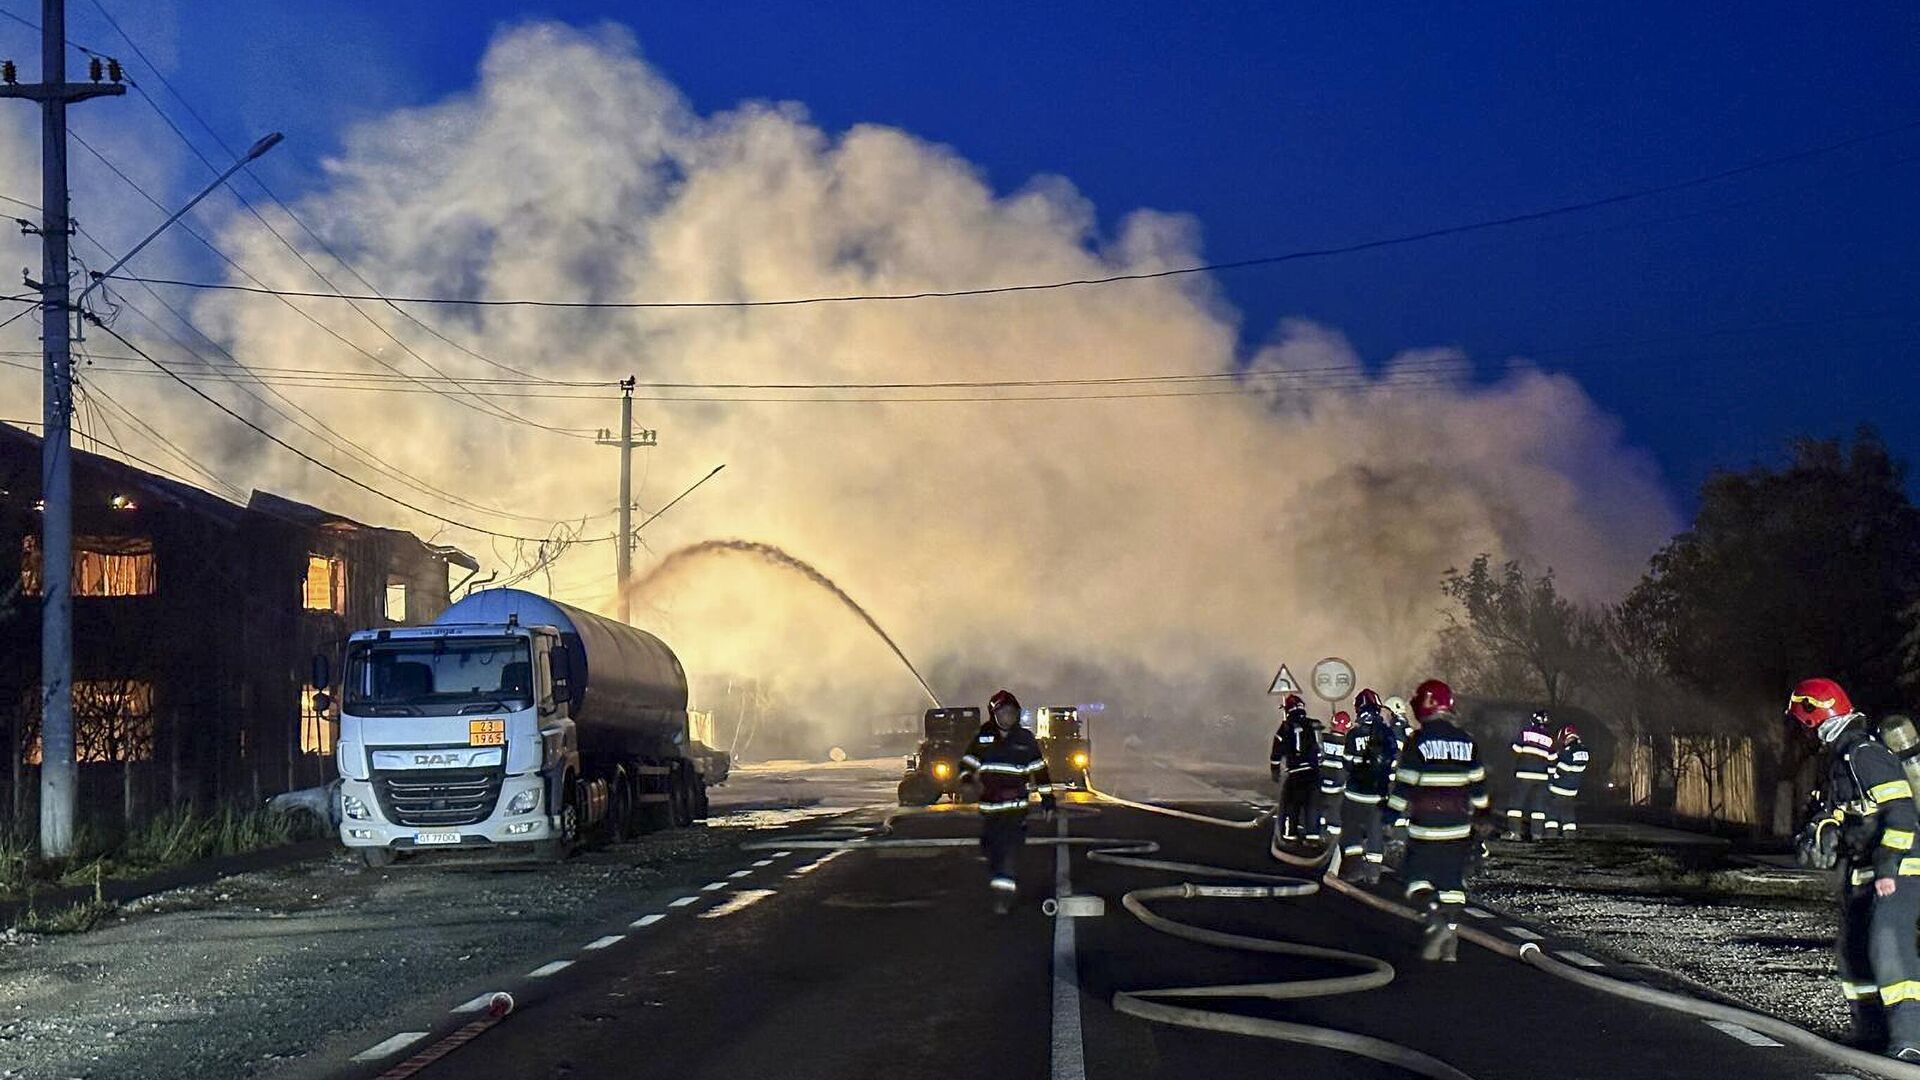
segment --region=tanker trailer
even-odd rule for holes
[[[585,839],[620,839],[643,830],[688,825],[707,814],[706,787],[726,780],[728,758],[689,736],[686,675],[673,651],[651,634],[525,591],[497,589],[475,593],[452,605],[430,625],[361,631],[348,638],[341,682],[341,733],[336,749],[340,780],[340,837],[372,866],[389,865],[398,854],[427,850],[516,849],[562,859]],[[314,687],[328,688],[330,663],[315,659]]]

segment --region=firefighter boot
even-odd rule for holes
[[[1886,1011],[1877,1000],[1856,1000],[1849,1002],[1851,1024],[1848,1035],[1844,1041],[1847,1045],[1870,1052],[1879,1053],[1888,1050],[1889,1028]]]
[[[1443,943],[1440,961],[1449,963],[1457,962],[1458,952],[1458,936],[1456,924],[1448,923],[1447,932]]]
[[[1890,1032],[1890,1037],[1885,1049],[1887,1055],[1901,1061],[1920,1063],[1920,1001],[1908,1000],[1883,1011],[1887,1015]]]
[[[1453,929],[1437,911],[1428,914],[1422,940],[1421,959],[1429,961],[1442,961],[1450,959],[1449,952],[1454,946],[1455,933]]]

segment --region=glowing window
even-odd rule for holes
[[[390,580],[386,586],[384,608],[384,615],[388,622],[403,623],[407,620],[407,609],[408,587],[404,581]]]
[[[154,748],[153,684],[144,680],[128,679],[124,680],[76,680],[71,691],[74,720],[75,760],[81,763],[152,761]],[[42,762],[42,749],[39,732],[39,696],[32,693],[31,714],[28,720],[32,733],[26,749],[25,762],[36,766]]]
[[[315,690],[310,687],[303,687],[301,692],[300,711],[300,746],[302,754],[332,754],[337,738],[337,729],[329,716],[318,711],[314,705]]]
[[[316,554],[310,554],[303,587],[303,604],[306,610],[344,615],[346,588],[344,564],[342,560]]]
[[[72,558],[72,595],[79,597],[120,597],[152,595],[156,590],[155,562],[151,538],[75,537]],[[22,592],[32,596],[40,596],[43,585],[42,562],[38,536],[28,535],[23,540],[21,575]]]

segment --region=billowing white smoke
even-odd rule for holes
[[[644,382],[901,382],[1285,371],[1258,393],[1115,400],[886,404],[638,403],[641,424],[661,431],[641,501],[653,507],[721,461],[729,470],[647,531],[652,553],[715,536],[776,543],[835,577],[930,671],[941,694],[978,700],[994,681],[1082,700],[1193,696],[1195,714],[1256,705],[1275,661],[1344,653],[1367,681],[1400,687],[1413,674],[1437,619],[1439,575],[1484,550],[1552,565],[1577,592],[1602,593],[1629,581],[1672,523],[1654,467],[1570,379],[1516,368],[1494,387],[1472,385],[1465,358],[1426,349],[1370,373],[1337,330],[1290,321],[1252,358],[1236,356],[1236,317],[1204,277],[970,299],[738,310],[563,312],[510,308],[421,311],[448,335],[506,363],[559,379],[638,377]],[[736,299],[963,287],[1158,269],[1203,259],[1195,222],[1140,210],[1103,235],[1091,207],[1065,179],[1047,177],[1001,196],[955,151],[882,126],[823,133],[794,105],[750,104],[700,117],[621,32],[536,24],[505,30],[488,52],[473,92],[359,126],[301,213],[390,294],[627,299]],[[739,560],[686,571],[644,598],[637,619],[660,629],[693,671],[770,679],[792,710],[852,719],[918,709],[917,687],[858,622],[816,591]],[[614,451],[490,420],[435,396],[294,391],[303,404],[405,468],[477,500],[555,518],[603,511],[613,503]],[[368,370],[369,364],[269,297],[202,297],[198,320],[256,364]],[[504,550],[339,484],[275,449],[221,455],[232,478],[466,545],[488,559]],[[174,391],[129,381],[167,432],[209,454],[233,446],[229,423]],[[270,284],[311,289],[319,283],[257,226],[236,217],[224,231],[225,247]],[[609,610],[612,551],[602,545],[570,552],[550,578],[561,597]],[[617,399],[504,401],[505,406],[572,429],[614,426]],[[446,370],[478,378],[499,374],[373,305],[366,312]],[[342,304],[301,300],[303,308],[389,361],[422,370]],[[1243,685],[1217,686],[1222,666],[1247,672]],[[481,516],[412,494],[457,518]],[[485,517],[506,532],[539,527]]]

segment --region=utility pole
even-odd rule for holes
[[[69,339],[73,315],[70,297],[69,239],[72,229],[69,217],[66,157],[67,105],[95,97],[125,94],[118,61],[109,62],[105,84],[100,59],[90,62],[91,83],[66,82],[65,0],[42,0],[42,82],[20,85],[11,60],[0,67],[0,97],[39,101],[43,116],[43,173],[42,208],[43,280],[39,284],[43,317],[43,428],[41,569],[42,607],[40,850],[44,858],[64,858],[72,854],[76,807],[76,778],[72,702],[72,608],[71,363]]]
[[[615,538],[617,590],[617,617],[623,623],[629,622],[630,608],[628,588],[636,539],[632,526],[631,451],[637,447],[649,448],[657,445],[657,432],[648,428],[637,433],[633,430],[632,397],[637,381],[633,375],[621,381],[622,397],[620,436],[616,441],[603,428],[597,441],[599,445],[615,446],[621,450],[617,530]]]

